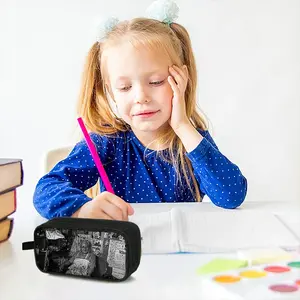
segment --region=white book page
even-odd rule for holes
[[[263,212],[254,212],[234,210],[226,210],[218,212],[182,212],[181,217],[181,229],[179,235],[181,251],[192,252],[220,252],[233,251],[239,249],[243,249],[259,247],[297,247],[300,243],[291,231],[275,216],[271,213]]]
[[[129,217],[129,221],[136,223],[139,227],[141,232],[142,240],[142,254],[149,254],[170,253],[179,251],[177,234],[174,230],[174,226],[171,224],[174,224],[173,218],[172,209],[170,211],[157,213],[152,213],[148,214],[144,213],[134,215]]]

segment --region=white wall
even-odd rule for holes
[[[300,122],[300,0],[229,0],[225,1],[209,0],[196,1],[177,0],[181,9],[179,22],[187,27],[191,35],[199,71],[199,104],[212,122],[213,135],[221,151],[239,165],[249,182],[248,201],[278,200],[300,201],[300,140],[299,136]],[[95,0],[81,1],[77,0],[51,1],[30,0],[24,1],[1,0],[0,5],[0,102],[0,157],[20,157],[24,159],[25,183],[20,192],[23,201],[30,207],[33,190],[42,170],[41,165],[43,154],[49,149],[74,143],[77,137],[75,108],[84,58],[93,41],[90,33],[93,18],[102,14],[116,15],[122,18],[140,16],[152,1]]]

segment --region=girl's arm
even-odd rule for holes
[[[245,198],[247,191],[247,181],[237,166],[229,160],[226,156],[221,153],[210,135],[208,131],[197,130],[188,127],[180,133],[178,135],[181,140],[188,151],[187,156],[190,160],[192,164],[195,176],[200,186],[201,195],[207,194],[208,196],[215,205],[225,208],[235,208],[241,205]],[[192,135],[194,137],[191,142]]]
[[[48,219],[55,217],[70,216],[82,206],[82,205],[91,200],[88,196],[84,194],[84,191],[95,185],[98,179],[98,172],[87,145],[84,140],[77,144],[67,158],[61,161],[47,174],[40,179],[36,187],[33,199],[34,206],[41,215]],[[91,134],[91,137],[97,148],[99,154],[103,163],[104,153],[107,153],[107,149],[108,143],[96,134]]]
[[[62,267],[69,267],[72,263],[73,265],[73,263],[75,259],[75,254],[72,256],[64,262],[64,266]]]
[[[90,276],[93,272],[95,268],[96,262],[96,257],[93,253],[92,255],[91,253],[89,261],[90,262],[88,266],[87,275]]]

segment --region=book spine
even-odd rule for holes
[[[23,164],[21,160],[20,162],[20,171],[21,169],[20,176],[21,176],[20,181],[20,186],[23,185],[24,179],[24,173]]]

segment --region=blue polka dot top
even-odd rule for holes
[[[128,202],[133,203],[188,202],[194,202],[195,200],[182,174],[183,182],[178,181],[174,166],[158,156],[156,151],[145,148],[132,131],[128,131],[110,136],[103,136],[93,133],[89,134],[94,143],[116,195]],[[73,149],[67,158],[61,161],[47,174],[40,179],[36,187],[33,200],[35,208],[44,217],[49,219],[55,217],[70,216],[84,204],[91,199],[83,192],[95,185],[99,179],[101,193],[106,190],[98,172],[85,140],[81,140]],[[225,208],[237,208],[245,198],[247,190],[247,181],[238,167],[219,151],[208,131],[198,130],[203,138],[197,147],[185,155],[190,159],[195,177],[199,186],[202,199],[206,194],[215,205]]]

